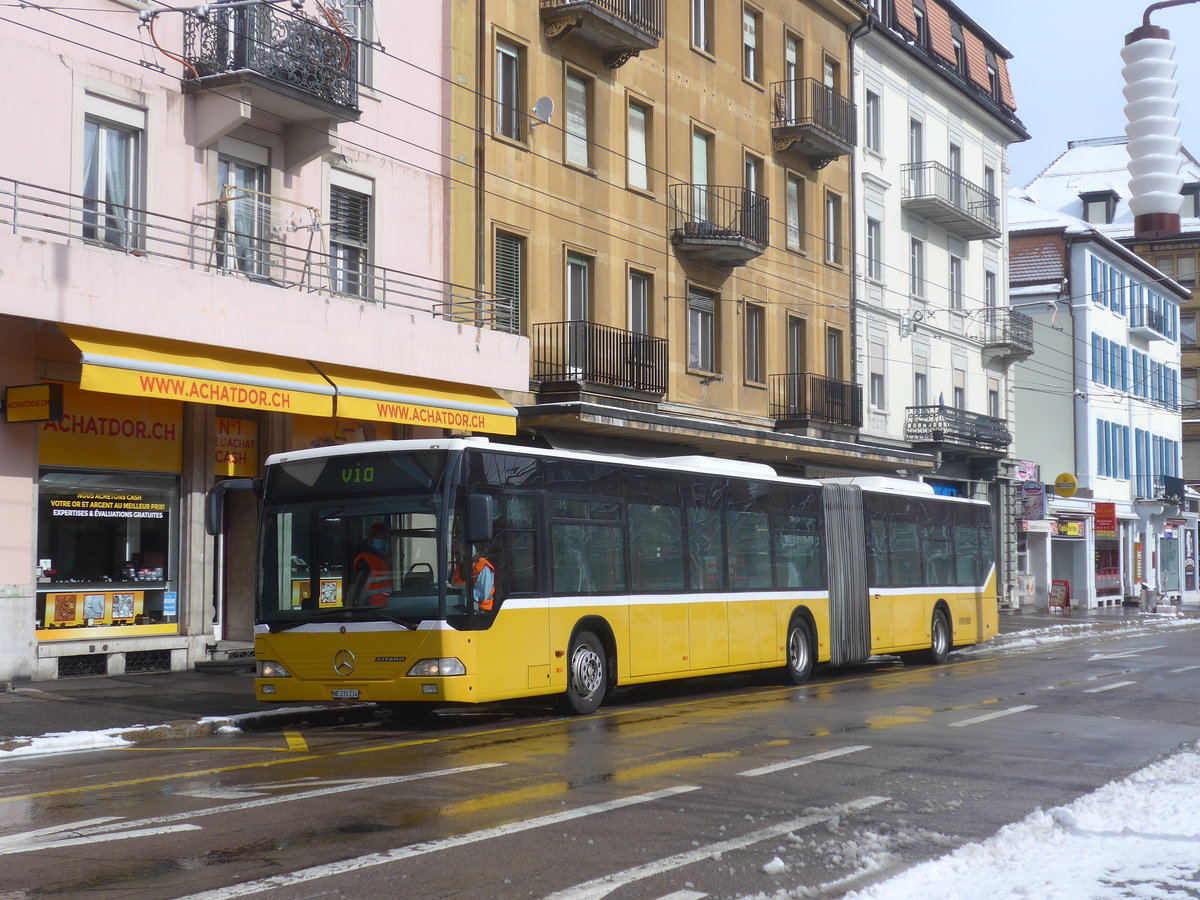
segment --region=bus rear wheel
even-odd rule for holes
[[[582,630],[573,639],[568,657],[567,687],[564,700],[567,711],[579,714],[588,714],[596,710],[605,696],[608,679],[608,661],[603,645],[594,633]]]
[[[906,664],[917,664],[940,665],[947,661],[952,643],[952,633],[945,611],[939,608],[934,611],[931,623],[931,644],[929,649],[900,654],[902,659]]]
[[[788,681],[795,684],[801,684],[809,680],[813,667],[813,658],[811,633],[807,622],[800,618],[793,618],[789,624],[786,645],[787,658],[785,670]]]

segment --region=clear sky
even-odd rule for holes
[[[956,0],[959,7],[1014,54],[1009,66],[1019,115],[1032,139],[1010,147],[1010,186],[1024,186],[1065,149],[1068,140],[1123,135],[1125,124],[1121,51],[1127,34],[1140,25],[1148,0],[969,0]],[[1151,17],[1152,24],[1168,29],[1176,46],[1180,131],[1184,144],[1194,155],[1200,152],[1200,3],[1157,10]]]

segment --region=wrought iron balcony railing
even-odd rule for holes
[[[776,149],[782,151],[794,146],[822,165],[851,151],[856,142],[857,118],[854,103],[817,79],[802,78],[771,83],[769,93],[773,104],[771,125]]]
[[[770,415],[777,420],[817,422],[858,428],[862,426],[862,390],[860,385],[811,373],[785,373],[768,376]]]
[[[943,405],[907,407],[905,439],[915,443],[933,443],[988,450],[1001,451],[1008,447],[1012,440],[1006,420]]]
[[[989,309],[984,324],[983,344],[988,348],[993,348],[999,353],[1007,356],[1026,357],[1032,354],[1034,349],[1033,334],[1033,320],[1031,316],[1014,309]]]
[[[739,265],[762,254],[769,242],[769,198],[742,187],[693,184],[674,184],[669,187],[672,241],[679,247],[695,256],[720,264]]]
[[[185,89],[200,89],[248,80],[322,107],[324,112],[346,119],[358,118],[358,43],[352,38],[311,18],[270,4],[240,5],[225,9],[219,4],[206,5],[203,12],[185,12],[184,22]]]
[[[583,40],[605,52],[605,64],[610,68],[617,68],[642,51],[656,48],[663,35],[664,11],[664,0],[540,0],[540,12],[546,36],[553,39],[575,33]]]
[[[532,330],[533,379],[545,382],[578,382],[662,396],[667,391],[668,343],[666,339],[582,320],[534,324]]]
[[[309,248],[310,230],[269,232],[269,236],[251,233],[235,210],[222,213],[218,202],[203,204],[200,214],[189,220],[0,177],[0,224],[13,233],[91,245],[143,259],[148,263],[168,265],[221,276],[246,278],[260,284],[304,292],[324,291],[467,324],[501,330],[513,318],[506,301],[480,298],[437,280],[373,264],[366,256],[352,257]],[[245,202],[249,197],[237,197],[234,202]]]
[[[996,238],[1000,236],[1000,202],[997,197],[940,163],[926,161],[902,165],[902,202],[905,207],[964,239]]]

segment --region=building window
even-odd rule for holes
[[[914,0],[913,5],[913,10],[916,26],[916,40],[917,44],[923,47],[928,46],[929,40],[928,26],[925,7],[923,0]]]
[[[806,321],[801,316],[789,315],[787,319],[786,334],[787,348],[787,373],[792,374],[801,373],[807,371],[807,348]]]
[[[271,219],[267,182],[268,168],[264,165],[220,155],[218,159],[218,202],[216,206],[216,259],[219,267],[240,272],[253,277],[264,277],[268,274],[269,252],[267,232]]]
[[[693,188],[692,217],[699,221],[707,221],[709,217],[709,187],[710,183],[713,135],[694,128],[692,138],[692,180]]]
[[[335,292],[368,298],[373,294],[369,266],[372,206],[371,187],[368,181],[364,186],[367,190],[356,190],[337,184],[337,174],[331,176],[329,231],[331,276]],[[366,180],[352,176],[356,182]]]
[[[360,85],[367,86],[371,85],[372,63],[371,46],[374,40],[373,26],[374,20],[372,9],[372,0],[345,0],[340,5],[343,17],[339,26],[348,35],[356,39],[357,63],[357,76]]]
[[[1112,224],[1117,198],[1116,192],[1109,190],[1107,191],[1084,192],[1079,195],[1083,206],[1083,219],[1090,224]]]
[[[141,243],[141,220],[142,139],[145,121],[145,112],[89,95],[87,99],[88,116],[85,120],[83,164],[83,237],[126,249],[136,249]]]
[[[967,409],[966,390],[966,372],[962,369],[955,368],[953,371],[953,391],[952,404],[955,409],[963,410]]]
[[[842,259],[841,246],[841,226],[842,216],[841,197],[828,191],[825,198],[825,262],[832,264],[840,264]]]
[[[650,190],[648,161],[650,109],[642,104],[631,102],[628,109],[627,156],[627,176],[629,187],[641,190]]]
[[[913,298],[925,299],[925,250],[924,241],[917,238],[911,238],[910,247],[910,293]]]
[[[715,326],[717,294],[698,288],[690,288],[688,294],[688,367],[692,370],[711,373],[716,371],[715,348]]]
[[[498,330],[516,334],[521,332],[522,320],[525,241],[523,237],[497,230],[495,240],[494,284],[495,326]]]
[[[880,95],[868,89],[865,94],[864,113],[864,143],[866,149],[876,152],[882,151],[882,120],[881,99]]]
[[[951,255],[950,259],[949,274],[949,292],[950,310],[963,310],[963,258]]]
[[[841,380],[843,371],[843,334],[840,329],[828,328],[826,332],[826,374],[830,379]]]
[[[804,245],[803,212],[804,186],[802,177],[789,172],[786,177],[786,246],[788,250],[801,251]]]
[[[761,82],[761,58],[759,48],[759,36],[761,32],[762,22],[761,14],[755,10],[747,7],[743,9],[742,25],[743,29],[743,77],[756,83]]]
[[[883,278],[882,247],[882,226],[879,220],[867,217],[866,224],[866,278],[878,282],[882,282]]]
[[[924,161],[923,122],[911,118],[909,130],[909,161],[911,165],[909,171],[909,187],[910,195],[916,197],[925,195],[922,169],[918,164]]]
[[[629,313],[628,312],[629,330],[638,334],[650,334],[650,301],[652,278],[650,274],[638,271],[631,270],[628,277]]]
[[[567,164],[586,168],[590,168],[590,133],[591,79],[574,73],[568,73],[566,77],[565,153]]]
[[[707,53],[712,52],[712,0],[691,0],[692,18],[692,31],[691,36],[692,46]]]
[[[496,86],[495,91],[496,113],[496,133],[504,137],[518,141],[523,140],[523,118],[524,106],[522,98],[523,92],[523,54],[521,48],[507,41],[497,40],[496,47]]]
[[[927,372],[921,371],[915,371],[913,383],[913,406],[929,406],[928,380],[928,376]]]
[[[568,367],[572,376],[578,378],[586,378],[590,373],[588,365],[588,322],[590,311],[590,299],[591,285],[590,280],[591,258],[575,252],[568,252],[566,258],[566,315],[568,322],[566,355]]]
[[[967,73],[965,52],[962,40],[959,36],[955,35],[951,37],[954,55],[954,69],[960,75],[965,77]]]
[[[763,306],[747,303],[745,309],[745,378],[747,382],[758,384],[765,382],[764,344],[765,324],[765,312]]]
[[[989,378],[988,403],[988,415],[994,418],[1002,418],[1002,413],[1000,399],[1000,392],[998,383]]]
[[[1184,201],[1180,213],[1182,218],[1195,218],[1200,217],[1200,183],[1188,183],[1183,185],[1181,192]]]
[[[868,387],[869,402],[870,406],[878,410],[887,409],[885,373],[886,363],[885,357],[886,349],[883,343],[871,340],[868,347],[869,382]]]
[[[989,218],[996,219],[999,214],[998,206],[997,183],[996,171],[993,167],[985,166],[984,171],[984,180],[985,202],[986,213]]]

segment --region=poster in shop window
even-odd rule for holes
[[[1115,539],[1118,535],[1115,503],[1107,503],[1095,502],[1094,534],[1096,538],[1105,539]]]

